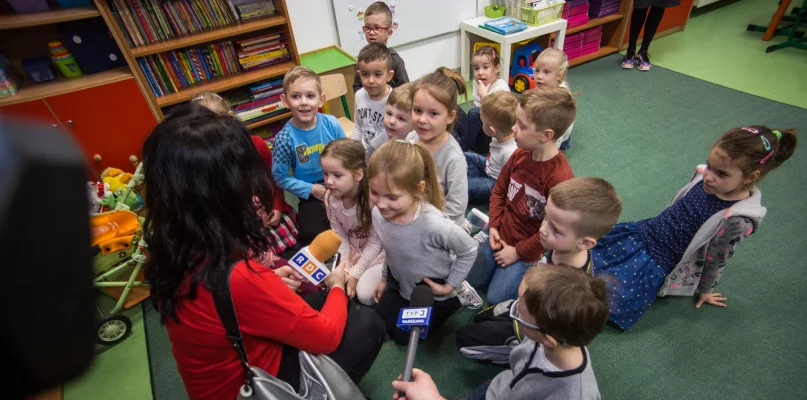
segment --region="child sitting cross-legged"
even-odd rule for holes
[[[500,173],[493,190],[490,202],[489,238],[480,244],[476,260],[467,280],[476,290],[488,288],[488,301],[493,304],[516,297],[518,285],[530,263],[535,263],[544,251],[538,230],[544,218],[546,199],[552,187],[574,176],[565,156],[556,147],[556,132],[564,132],[574,119],[576,108],[575,102],[567,90],[560,88],[540,88],[525,92],[521,97],[516,112],[517,123],[514,127],[514,137],[519,148],[512,154]]]
[[[320,154],[330,141],[345,137],[345,132],[335,117],[317,112],[325,100],[319,76],[307,67],[297,66],[288,71],[284,77],[281,101],[292,113],[292,117],[276,136],[273,149],[274,161],[272,168],[272,174],[279,187],[299,197],[298,222],[300,227],[299,238],[301,244],[307,245],[320,233],[330,228],[330,223],[325,211],[323,201],[326,189],[323,183],[323,171],[320,165]]]
[[[461,399],[470,400],[598,399],[600,395],[587,347],[602,329],[608,317],[608,307],[604,280],[586,274],[580,269],[548,264],[539,264],[526,273],[518,289],[518,299],[511,304],[509,314],[516,322],[526,337],[509,355],[509,369],[500,373],[489,383],[485,383]],[[423,371],[414,369],[412,382],[393,381],[392,386],[397,390],[404,393],[407,400],[434,400],[443,399],[430,376]],[[396,393],[392,399],[403,399]]]
[[[488,204],[494,186],[501,170],[511,155],[517,148],[512,129],[516,122],[515,113],[518,101],[515,95],[508,91],[501,91],[486,96],[482,101],[481,113],[482,129],[486,136],[491,137],[490,152],[487,157],[473,152],[464,152],[468,168],[468,180],[469,202]]]
[[[603,179],[594,177],[577,177],[560,183],[552,188],[546,204],[544,219],[539,232],[541,242],[546,250],[540,262],[548,264],[565,265],[582,270],[587,274],[593,276],[592,255],[591,250],[603,236],[611,230],[619,218],[622,208],[622,203],[613,186]],[[472,359],[488,361],[498,364],[507,363],[510,351],[524,339],[524,333],[507,313],[513,300],[507,300],[499,304],[488,308],[476,315],[473,323],[461,327],[457,332],[456,340],[458,349],[464,356]]]

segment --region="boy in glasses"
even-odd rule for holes
[[[595,177],[577,177],[562,182],[550,188],[545,210],[545,215],[538,232],[539,239],[545,250],[539,262],[548,264],[565,265],[581,270],[588,275],[593,276],[592,258],[590,250],[596,246],[598,240],[610,231],[618,220],[622,209],[622,203],[613,186],[603,179]],[[475,317],[473,322],[458,329],[456,336],[457,348],[465,357],[500,364],[508,363],[509,352],[523,340],[524,336],[520,326],[509,317],[508,312],[513,300],[508,300],[483,310]]]
[[[605,283],[602,279],[592,277],[580,269],[550,264],[540,264],[526,273],[518,291],[519,297],[511,304],[510,315],[519,324],[525,335],[524,341],[511,352],[509,358],[510,369],[500,373],[489,383],[485,383],[463,398],[468,400],[577,399],[599,399],[600,395],[588,352],[586,347],[602,329],[608,318],[608,306]],[[406,394],[406,400],[431,400],[442,399],[431,377],[423,371],[414,370],[412,382],[393,381],[393,388]]]
[[[377,1],[368,6],[364,14],[364,25],[362,28],[368,43],[379,43],[386,46],[389,38],[393,32],[393,18],[391,9],[383,2]],[[398,53],[393,49],[389,47],[394,75],[388,84],[393,88],[397,87],[409,81],[404,62]],[[362,82],[357,69],[353,85],[354,93],[362,88]]]

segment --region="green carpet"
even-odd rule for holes
[[[779,36],[767,42],[761,40],[763,33],[745,31],[748,24],[767,26],[779,3],[771,0],[722,0],[703,9],[694,9],[684,31],[654,41],[650,47],[651,61],[655,65],[731,88],[807,109],[807,79],[803,79],[807,63],[807,51],[791,48],[779,50],[769,54],[764,53],[767,47],[784,41],[785,37]],[[790,7],[800,6],[803,1],[795,0]]]
[[[631,331],[623,334],[610,327],[590,346],[595,372],[604,398],[709,398],[713,399],[764,398],[797,398],[807,387],[801,376],[806,357],[799,334],[807,324],[802,286],[807,282],[800,270],[807,253],[801,244],[807,222],[802,196],[807,192],[807,181],[796,172],[807,169],[807,154],[803,150],[760,185],[770,212],[759,232],[741,245],[718,288],[729,297],[727,309],[708,307],[696,311],[690,298],[660,299]],[[579,111],[571,150],[566,153],[576,174],[604,176],[616,186],[624,202],[623,221],[654,216],[665,206],[675,191],[689,180],[696,164],[703,162],[713,141],[728,128],[745,124],[764,124],[776,127],[797,127],[807,132],[807,114],[804,110],[722,87],[660,68],[646,74],[616,68],[619,57],[615,55],[572,69],[569,78],[573,88],[578,91]],[[474,312],[465,309],[453,317],[440,333],[420,346],[416,365],[432,374],[445,396],[455,399],[482,382],[491,378],[501,369],[465,360],[455,351],[454,330],[471,319]],[[145,320],[149,346],[154,392],[158,400],[185,398],[182,383],[176,374],[168,340],[152,309],[147,306]],[[388,340],[373,367],[360,386],[371,399],[386,399],[391,397],[390,381],[400,372],[405,350]]]

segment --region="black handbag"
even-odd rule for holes
[[[227,336],[239,356],[244,373],[245,381],[237,397],[238,400],[343,400],[364,399],[363,394],[339,365],[326,355],[318,354],[310,354],[301,350],[299,357],[301,369],[300,395],[296,392],[290,384],[268,373],[260,368],[248,365],[248,360],[230,291],[230,277],[234,263],[230,267],[227,277],[226,289],[214,289],[212,293],[217,312],[227,332]]]

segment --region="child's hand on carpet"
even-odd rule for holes
[[[728,307],[724,302],[728,299],[724,297],[723,298],[721,293],[699,293],[699,299],[694,307],[699,308],[705,301],[705,303],[720,307]]]
[[[494,254],[494,258],[497,263],[502,267],[506,267],[514,263],[519,260],[519,257],[515,248],[515,247],[504,244],[502,249]]]

